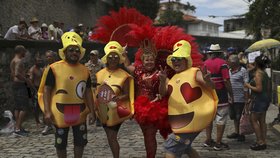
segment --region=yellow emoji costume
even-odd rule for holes
[[[44,113],[44,104],[43,100],[44,90],[46,80],[48,72],[51,68],[55,79],[55,85],[52,90],[51,95],[51,101],[50,105],[51,111],[54,116],[54,123],[57,127],[62,128],[77,125],[83,122],[85,122],[87,114],[90,112],[84,100],[84,94],[85,92],[87,79],[89,78],[89,73],[87,68],[83,65],[79,63],[72,65],[68,64],[65,60],[64,51],[68,46],[73,45],[80,47],[81,54],[80,59],[84,56],[85,50],[82,46],[82,41],[81,37],[74,32],[69,32],[62,35],[63,48],[59,50],[59,54],[62,60],[54,63],[47,67],[44,72],[40,85],[38,92],[38,99],[40,107]]]
[[[131,117],[134,113],[134,109],[133,105],[134,101],[134,83],[132,77],[125,71],[120,68],[116,69],[118,70],[111,71],[107,68],[103,69],[96,73],[97,81],[97,85],[96,94],[95,98],[96,102],[97,115],[102,123],[108,126],[113,126],[118,124]],[[119,43],[115,41],[111,41],[106,45],[104,49],[105,53],[101,60],[105,63],[107,63],[107,56],[112,52],[117,53],[120,58],[119,64],[124,63],[124,58],[122,57],[123,47]],[[124,84],[127,79],[129,80],[129,100],[114,102],[111,101],[113,97],[121,94],[122,88]]]
[[[186,58],[188,62],[188,68],[182,72],[175,74],[168,83],[168,93],[170,96],[168,102],[168,110],[169,120],[173,133],[188,133],[199,132],[208,126],[210,122],[214,119],[216,112],[218,100],[215,90],[208,87],[201,86],[196,80],[196,74],[199,69],[192,67],[192,61],[190,56],[191,52],[191,48],[190,43],[182,39],[173,46],[174,53],[167,58],[167,64],[173,68],[171,60],[172,57],[179,57]]]

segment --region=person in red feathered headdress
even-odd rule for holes
[[[142,64],[136,66],[126,63],[126,67],[130,72],[134,74],[135,80],[135,85],[136,93],[135,97],[136,99],[134,104],[135,112],[134,117],[139,124],[143,133],[147,157],[148,158],[154,158],[156,154],[157,147],[156,134],[159,129],[161,135],[165,138],[171,131],[170,127],[168,123],[167,112],[167,98],[162,98],[159,94],[159,87],[160,83],[159,76],[159,72],[156,67],[155,61],[157,52],[155,46],[151,41],[146,39],[142,42],[140,47]],[[128,61],[128,58],[125,59]]]

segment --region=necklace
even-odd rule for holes
[[[111,78],[111,75],[116,71],[114,70],[109,70],[108,68],[109,76],[107,77]]]

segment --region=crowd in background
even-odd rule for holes
[[[68,31],[72,32],[76,32],[78,34],[82,37],[84,41],[91,41],[92,29],[92,28],[84,26],[82,23],[78,24],[77,25],[70,28],[65,29],[64,23],[62,22],[57,21],[53,21],[53,23],[48,25],[47,24],[43,22],[41,23],[38,18],[34,17],[29,21],[29,26],[28,24],[24,18],[20,18],[19,23],[9,28],[5,35],[2,38],[9,40],[18,40],[16,39],[25,40],[51,40],[60,41],[60,38],[64,32],[68,32]]]

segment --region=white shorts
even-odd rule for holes
[[[225,125],[227,121],[229,113],[229,107],[228,105],[226,106],[218,106],[215,120],[217,125]]]

